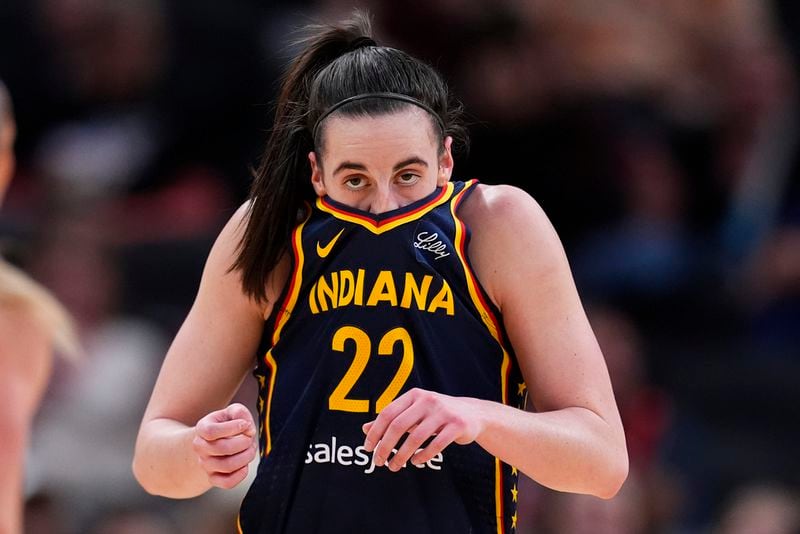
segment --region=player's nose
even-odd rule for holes
[[[379,214],[399,208],[400,204],[396,196],[390,187],[384,187],[378,186],[370,203],[369,211],[374,214]]]

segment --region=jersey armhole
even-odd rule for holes
[[[487,326],[500,344],[506,351],[510,346],[501,318],[501,311],[492,300],[476,274],[469,257],[469,248],[471,237],[471,229],[458,214],[460,208],[477,189],[479,182],[476,178],[465,183],[464,188],[451,198],[451,213],[456,229],[458,255],[463,265],[471,298]]]
[[[302,273],[297,271],[303,269],[303,245],[302,238],[305,225],[312,213],[310,205],[306,204],[302,219],[292,231],[289,241],[287,254],[289,263],[285,278],[282,282],[282,287],[275,301],[268,317],[264,320],[261,338],[256,353],[257,363],[256,372],[264,363],[264,355],[273,347],[273,339],[276,332],[281,326],[280,322],[283,315],[287,312],[286,308],[291,305],[292,295],[297,290],[295,286],[301,283]]]

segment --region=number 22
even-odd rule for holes
[[[372,350],[372,344],[367,334],[362,330],[353,326],[345,326],[338,329],[335,333],[332,340],[332,350],[343,353],[346,340],[351,340],[355,342],[355,353],[352,363],[330,396],[328,405],[330,410],[362,413],[369,412],[369,399],[352,399],[347,396],[365,369],[370,358]],[[413,348],[410,336],[407,330],[401,327],[397,327],[386,333],[380,340],[378,346],[378,356],[390,356],[394,351],[394,347],[399,341],[402,346],[402,356],[400,365],[394,377],[376,402],[376,413],[380,413],[397,395],[410,375],[414,361]]]

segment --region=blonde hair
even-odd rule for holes
[[[0,259],[0,313],[4,309],[17,309],[27,311],[43,327],[50,337],[57,352],[71,360],[76,361],[80,358],[81,352],[79,341],[72,319],[62,305],[45,289],[21,271]]]
[[[18,269],[10,265],[0,257],[0,313],[5,309],[14,309],[26,311],[43,327],[50,337],[57,352],[72,360],[78,360],[81,354],[80,346],[74,325],[70,316],[61,304],[44,288]],[[0,127],[8,120],[13,120],[13,111],[9,91],[0,79]]]

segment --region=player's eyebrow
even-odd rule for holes
[[[394,166],[393,171],[397,171],[406,166],[414,164],[418,164],[427,168],[429,164],[424,160],[417,156],[412,156],[398,163]]]
[[[393,173],[408,165],[417,164],[427,168],[429,166],[427,162],[418,156],[412,156],[397,163],[393,168]],[[343,161],[334,171],[334,175],[343,170],[355,170],[366,171],[367,169],[365,165],[359,162]]]
[[[334,171],[334,175],[340,172],[340,171],[348,169],[353,170],[359,170],[366,171],[366,166],[360,163],[347,161],[343,161]]]

